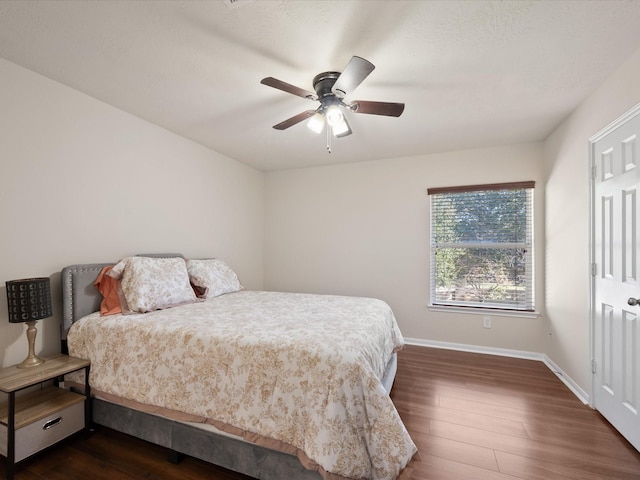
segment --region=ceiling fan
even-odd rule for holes
[[[308,99],[320,102],[320,106],[314,110],[306,110],[272,127],[278,130],[284,130],[309,118],[308,127],[317,133],[321,133],[326,122],[328,126],[327,131],[328,147],[330,153],[329,131],[339,138],[350,135],[352,131],[342,110],[344,109],[356,113],[399,117],[404,109],[404,103],[396,103],[355,100],[351,102],[345,102],[344,98],[355,90],[358,85],[374,70],[375,66],[370,62],[358,56],[353,56],[341,72],[330,71],[321,73],[315,76],[313,80],[314,93],[271,77],[267,77],[261,80],[262,84]]]

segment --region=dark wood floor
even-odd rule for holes
[[[420,452],[420,459],[413,462],[412,480],[640,480],[640,455],[596,412],[585,406],[540,362],[411,346],[399,353],[399,367],[392,398]],[[77,436],[23,463],[16,472],[16,480],[90,479],[95,480],[185,479],[244,480],[248,478],[190,458],[177,465],[167,463],[164,449],[100,427],[90,436]],[[0,478],[4,478],[5,459],[1,459]]]

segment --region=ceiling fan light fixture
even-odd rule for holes
[[[330,105],[326,110],[327,121],[332,128],[336,127],[342,123],[344,123],[344,116],[340,109],[337,105]]]
[[[317,112],[308,120],[307,127],[315,133],[320,134],[324,127],[325,119],[321,112]]]
[[[351,130],[343,114],[338,105],[333,104],[329,106],[326,110],[326,114],[327,122],[331,128],[333,133],[337,137],[342,137],[350,134]]]
[[[340,138],[351,134],[352,132],[345,118],[343,116],[341,120],[331,127],[333,133],[336,137]]]

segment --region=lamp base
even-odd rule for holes
[[[24,361],[17,365],[17,368],[30,368],[38,366],[46,362],[35,354],[35,341],[37,330],[35,326],[37,322],[35,321],[28,321],[26,323],[28,327],[26,333],[28,339],[29,345],[29,352],[27,357]]]
[[[45,363],[45,360],[37,356],[33,356],[35,357],[27,357],[24,361],[17,365],[17,368],[29,368],[41,365],[41,364]]]

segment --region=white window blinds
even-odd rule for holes
[[[434,188],[427,190],[431,200],[431,301],[432,305],[473,307],[528,311],[534,311],[533,244],[533,196],[534,182],[525,182],[442,188]]]

